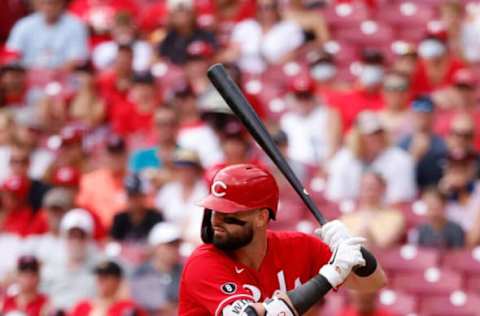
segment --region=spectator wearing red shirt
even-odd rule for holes
[[[383,108],[382,86],[384,75],[384,57],[382,53],[375,49],[367,49],[363,51],[357,81],[356,87],[340,96],[336,97],[332,105],[338,108],[342,121],[342,126],[344,132],[349,130],[360,112],[367,110],[377,111]]]
[[[10,315],[10,313],[14,314],[16,312],[22,315],[29,316],[41,316],[46,315],[49,307],[48,304],[48,297],[45,295],[40,293],[39,289],[40,273],[40,262],[33,256],[23,256],[18,259],[17,266],[16,285],[18,285],[18,294],[12,295],[7,294],[4,298],[0,305],[0,313],[3,315]]]
[[[145,136],[152,136],[150,134],[154,124],[154,113],[159,104],[159,97],[156,91],[155,82],[155,78],[150,72],[136,73],[133,79],[133,84],[128,95],[128,100],[122,104],[117,105],[112,118],[112,125],[114,132],[120,135],[127,136],[134,134],[138,134],[142,136],[141,138],[144,142]]]
[[[376,302],[377,298],[377,292],[363,293],[351,291],[349,297],[351,301],[346,308],[342,309],[336,316],[394,316],[394,314],[386,309],[381,307],[378,307]]]
[[[28,178],[14,175],[10,177],[3,183],[1,192],[3,218],[1,224],[1,231],[14,234],[21,236],[26,236],[32,234],[40,234],[47,231],[47,225],[43,217],[36,215],[28,205],[27,198],[30,187],[30,182]]]
[[[98,81],[99,89],[101,94],[105,100],[107,107],[107,119],[111,120],[114,112],[120,107],[122,103],[126,101],[128,92],[132,84],[133,72],[133,50],[131,46],[127,45],[119,45],[116,57],[111,68],[100,74]]]
[[[413,95],[426,94],[445,88],[453,83],[453,79],[456,72],[460,69],[466,66],[448,51],[447,42],[447,31],[442,23],[438,21],[431,21],[428,26],[428,31],[425,37],[420,43],[418,47],[418,52],[420,59],[412,78]]]
[[[309,65],[310,76],[316,81],[316,94],[328,105],[334,104],[335,97],[341,94],[341,90],[342,88],[337,79],[337,66],[335,63],[334,57],[330,54],[324,51],[315,51],[308,54],[307,58]]]
[[[119,264],[113,261],[104,261],[97,265],[95,269],[97,284],[97,297],[94,299],[82,301],[75,306],[70,313],[69,316],[90,316],[95,315],[116,316],[131,315],[146,316],[145,312],[138,307],[131,299],[122,297],[121,290],[121,286],[123,279],[123,270]]]

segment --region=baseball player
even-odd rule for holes
[[[223,168],[214,176],[211,192],[201,203],[205,210],[202,226],[202,238],[205,244],[197,248],[187,260],[181,280],[180,289],[179,315],[185,316],[216,315],[230,316],[281,315],[287,316],[303,314],[332,288],[337,288],[344,283],[348,288],[363,291],[374,291],[382,287],[386,281],[383,271],[372,257],[373,267],[367,276],[360,277],[351,272],[353,267],[366,265],[360,249],[365,239],[351,236],[343,224],[338,221],[331,221],[314,232],[320,238],[297,232],[275,232],[267,229],[269,221],[275,219],[279,197],[278,187],[273,177],[269,172],[249,164],[238,164]]]

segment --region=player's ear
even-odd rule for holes
[[[270,213],[268,209],[264,208],[264,209],[259,210],[257,214],[257,226],[260,227],[265,227],[267,226],[270,219]]]

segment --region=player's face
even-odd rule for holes
[[[220,249],[230,251],[239,249],[247,245],[252,241],[254,234],[253,226],[254,214],[255,211],[229,214],[216,212],[212,212],[212,218],[211,223],[214,231],[213,240],[213,244]]]

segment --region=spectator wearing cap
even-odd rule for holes
[[[99,168],[83,175],[80,184],[80,188],[77,199],[77,203],[93,212],[99,216],[104,227],[110,227],[114,215],[127,207],[127,197],[123,183],[123,181],[127,172],[126,168],[127,164],[127,150],[125,142],[122,138],[117,135],[110,135],[107,139],[106,148],[103,159]]]
[[[30,187],[29,179],[25,177],[12,175],[4,181],[1,188],[2,212],[3,213],[1,225],[1,231],[8,233],[15,234],[23,237],[32,234],[43,234],[47,229],[47,227],[43,217],[39,216],[33,212],[27,201],[28,194]]]
[[[410,242],[417,244],[417,246],[444,249],[461,248],[465,246],[465,233],[460,225],[448,219],[445,213],[445,207],[448,202],[447,197],[434,187],[430,187],[422,193],[422,201],[425,205],[427,209],[427,216],[428,222],[417,227],[413,233],[409,236]]]
[[[44,194],[51,188],[48,184],[41,180],[55,157],[44,148],[34,146],[38,143],[35,139],[37,135],[18,127],[13,131],[15,133],[10,141],[8,148],[5,148],[4,154],[0,156],[0,182],[5,181],[9,176],[13,175],[27,178],[29,182],[29,188],[27,200],[30,207],[35,212],[41,207]],[[27,141],[25,140],[31,138]]]
[[[428,24],[427,33],[423,40],[419,43],[418,52],[420,59],[412,78],[412,86],[414,95],[431,93],[445,88],[452,84],[454,75],[457,71],[465,67],[462,61],[461,61],[450,53],[447,45],[448,35],[443,23],[438,21],[433,21]]]
[[[129,280],[129,286],[134,300],[149,313],[153,315],[175,315],[178,302],[178,293],[181,274],[183,266],[181,260],[179,250],[181,243],[181,232],[176,225],[169,223],[159,223],[154,226],[149,235],[148,242],[151,249],[151,255],[148,261],[135,269]]]
[[[345,88],[339,81],[337,76],[338,72],[337,65],[333,55],[323,50],[316,50],[307,54],[306,56],[308,63],[310,77],[315,81],[316,87],[316,94],[327,104],[333,104],[335,99]]]
[[[326,194],[327,198],[336,202],[347,200],[356,200],[360,192],[361,177],[365,170],[369,169],[378,173],[384,178],[386,183],[385,200],[388,205],[405,203],[411,201],[416,193],[414,161],[412,157],[405,151],[389,144],[384,128],[377,114],[370,111],[364,111],[359,114],[355,126],[349,134],[344,147],[337,152],[329,164]]]
[[[25,253],[33,253],[41,262],[46,262],[54,260],[62,260],[65,254],[60,251],[52,251],[52,249],[63,249],[63,241],[60,229],[60,224],[64,216],[74,205],[74,197],[71,191],[64,188],[53,188],[47,192],[43,201],[43,205],[42,210],[39,216],[42,216],[47,224],[48,229],[45,234],[29,236],[24,243],[24,249]]]
[[[132,174],[126,177],[124,181],[125,189],[127,193],[127,209],[115,215],[113,219],[113,223],[110,232],[111,239],[121,242],[142,242],[146,240],[149,233],[153,226],[157,223],[163,221],[163,216],[158,210],[148,207],[145,184],[142,181],[138,175]]]
[[[415,44],[411,42],[405,41],[395,41],[392,45],[392,51],[394,55],[394,59],[391,67],[392,71],[399,72],[407,75],[410,79],[414,72],[416,68],[418,61],[418,56]]]
[[[41,275],[40,274],[40,263],[36,257],[28,255],[24,255],[18,259],[16,273],[16,280],[14,284],[18,287],[18,293],[12,295],[12,294],[7,293],[0,302],[0,313],[3,315],[8,315],[18,313],[21,315],[30,316],[41,316],[46,315],[49,310],[49,298],[45,295],[41,293],[39,287]]]
[[[92,316],[96,315],[113,316],[133,315],[144,316],[148,315],[143,310],[139,308],[135,302],[128,298],[123,297],[121,289],[124,278],[124,272],[121,266],[114,261],[107,260],[99,263],[94,270],[96,277],[96,295],[94,298],[80,301],[74,306],[69,315],[74,316]]]
[[[127,101],[122,104],[117,104],[112,113],[112,128],[115,133],[125,136],[138,136],[138,141],[150,137],[149,133],[152,129],[154,120],[154,113],[160,102],[160,98],[157,92],[155,78],[149,71],[142,73],[135,73],[133,80],[133,84],[127,96]],[[135,144],[140,147],[146,144]]]
[[[176,90],[172,104],[178,110],[179,118],[179,127],[177,137],[178,145],[182,148],[190,149],[198,153],[203,167],[207,168],[222,160],[222,153],[219,140],[212,128],[201,119],[201,115],[199,110],[196,96],[190,86],[183,86]]]
[[[411,102],[413,125],[414,130],[411,134],[403,138],[399,143],[400,148],[408,151],[415,162],[416,166],[416,182],[419,189],[423,189],[437,184],[442,176],[443,172],[444,162],[448,152],[446,143],[442,138],[433,131],[433,127],[435,116],[435,105],[429,96],[419,96]]]
[[[21,107],[26,105],[27,88],[26,73],[26,69],[20,62],[20,57],[18,53],[4,50],[5,51],[0,51],[0,106],[12,108]]]
[[[409,106],[410,92],[410,79],[405,75],[398,72],[393,72],[386,75],[383,84],[383,92],[384,106],[383,110],[379,111],[379,116],[382,121],[382,123],[388,133],[391,140],[396,143],[401,139],[412,132],[411,115]]]
[[[155,206],[162,210],[166,221],[174,224],[178,226],[185,240],[194,244],[198,244],[202,217],[198,215],[200,210],[196,203],[208,190],[202,178],[203,170],[197,153],[191,150],[178,148],[175,152],[173,161],[174,165],[174,179],[163,186],[156,195],[155,200]]]
[[[435,131],[445,138],[448,135],[450,127],[455,118],[465,115],[470,117],[475,123],[475,125],[480,124],[480,111],[477,105],[476,95],[477,79],[474,73],[468,69],[461,69],[454,74],[454,81],[451,87],[445,90],[443,94],[437,93],[435,95],[435,101],[440,102],[439,107],[441,107],[438,112],[435,122]],[[474,136],[474,142],[476,150],[480,150],[480,136],[476,128]]]
[[[367,171],[362,175],[361,182],[361,187],[356,208],[354,212],[345,214],[341,217],[341,221],[348,227],[349,231],[357,236],[361,236],[367,238],[367,243],[373,247],[380,248],[389,248],[399,243],[405,235],[405,219],[401,211],[395,207],[391,207],[385,204],[385,197],[386,183],[381,175],[373,171]]]
[[[110,29],[110,33],[112,40],[103,42],[95,47],[92,53],[92,59],[97,69],[104,70],[112,66],[114,62],[118,52],[119,45],[131,45],[133,52],[133,67],[134,71],[139,72],[147,71],[153,58],[153,51],[149,43],[139,38],[137,27],[133,15],[126,11],[116,13],[113,19],[113,24]]]
[[[66,3],[65,0],[39,0],[36,7],[37,12],[19,20],[15,25],[11,32],[7,43],[7,47],[12,50],[19,51],[22,56],[22,62],[28,67],[47,69],[69,68],[76,62],[80,60],[85,60],[88,54],[87,35],[86,27],[78,20],[74,17],[66,12],[65,7]]]
[[[225,51],[221,54],[220,59],[225,62],[236,62],[243,72],[258,74],[264,72],[267,68],[269,64],[280,64],[291,58],[297,48],[299,48],[304,42],[304,35],[300,26],[295,21],[282,19],[278,0],[263,0],[257,2],[257,13],[255,19],[247,19],[237,24],[233,29],[229,45]]]
[[[344,132],[348,131],[354,124],[358,113],[368,110],[373,111],[381,110],[384,106],[382,90],[385,69],[384,62],[384,55],[379,51],[375,49],[365,49],[362,53],[356,80],[356,83],[352,89],[345,92],[334,99],[331,103],[339,112],[341,118],[342,126]]]
[[[187,47],[187,51],[186,62],[184,66],[186,80],[196,95],[201,95],[207,91],[207,90],[212,88],[211,84],[207,76],[205,76],[209,67],[211,66],[213,58],[215,54],[215,49],[209,42],[198,40],[190,43]]]
[[[92,297],[95,292],[95,282],[92,270],[99,260],[100,254],[92,238],[94,223],[90,214],[85,210],[76,208],[69,211],[62,218],[60,225],[60,235],[63,242],[63,247],[56,250],[62,254],[62,258],[47,258],[48,260],[43,262],[42,271],[42,280],[41,289],[50,296],[52,305],[55,310],[59,310],[68,311],[81,299]]]
[[[206,42],[216,49],[217,43],[214,34],[199,27],[196,21],[196,14],[193,0],[168,0],[167,3],[168,14],[167,21],[167,33],[165,37],[158,47],[158,56],[176,64],[185,64],[187,57],[187,49],[190,44],[195,41],[201,41]]]
[[[315,95],[315,82],[308,76],[301,76],[293,79],[290,85],[290,110],[282,116],[280,122],[280,127],[287,135],[289,140],[288,155],[291,159],[307,165],[317,166],[321,166],[333,155],[340,144],[340,135],[341,131],[340,120],[337,112],[329,108],[318,99]]]

